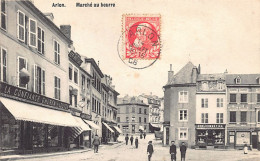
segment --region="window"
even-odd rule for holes
[[[217,82],[217,89],[219,90],[223,90],[224,88],[224,82]]]
[[[23,88],[27,88],[27,83],[25,83],[22,79],[21,74],[22,72],[21,71],[22,69],[27,71],[27,60],[25,58],[19,57],[18,58],[18,86]]]
[[[179,103],[188,103],[188,92],[186,91],[183,91],[179,92]]]
[[[86,76],[82,75],[82,80],[81,87],[82,85],[82,90],[85,90],[85,77]]]
[[[140,107],[139,110],[139,114],[143,113],[142,112]]]
[[[135,122],[135,117],[132,117],[132,122]]]
[[[60,100],[60,78],[59,78],[55,76],[54,79],[54,94],[55,92],[54,98]]]
[[[201,101],[201,107],[204,108],[208,108],[208,98],[202,98]]]
[[[37,40],[36,39],[37,25],[36,21],[30,18],[29,19],[29,45],[33,47],[36,47]]]
[[[230,94],[230,103],[236,103],[236,94]]]
[[[260,111],[258,111],[258,124],[260,121]]]
[[[187,121],[188,119],[187,114],[188,116],[187,111],[188,110],[180,110],[179,113],[179,121]]]
[[[129,122],[129,117],[126,117],[126,122]]]
[[[241,117],[241,122],[247,122],[247,112],[245,111],[241,111],[241,115],[240,119]]]
[[[208,83],[207,81],[203,81],[202,84],[202,90],[204,91],[208,90],[208,86],[209,88]]]
[[[87,87],[89,90],[90,86],[90,80],[91,79],[87,78]]]
[[[201,123],[208,123],[208,113],[201,113]]]
[[[135,113],[135,107],[132,107],[132,113]]]
[[[38,93],[39,94],[45,95],[45,70],[44,70],[38,66],[36,65],[34,65],[34,92]]]
[[[139,117],[139,123],[141,123],[141,117]]]
[[[132,133],[135,133],[135,125],[132,125]]]
[[[247,103],[247,94],[241,94],[241,103]]]
[[[7,80],[6,81],[7,77],[7,53],[6,49],[5,49],[1,47],[0,48],[0,81],[2,81],[6,82]]]
[[[38,41],[37,45],[38,45],[37,49],[40,54],[44,54],[45,50],[45,46],[44,43],[45,39],[44,41],[45,38],[45,35],[43,30],[39,27],[38,28]]]
[[[54,59],[55,63],[59,65],[60,63],[60,45],[55,39],[54,42]]]
[[[257,103],[260,103],[260,94],[257,94]]]
[[[77,85],[78,83],[78,71],[75,67],[74,69],[74,81]]]
[[[1,24],[1,28],[5,30],[6,30],[6,25],[7,21],[6,17],[7,19],[6,10],[6,1],[5,0],[1,0],[1,18],[0,16]]]
[[[223,98],[217,98],[217,107],[223,107]]]
[[[144,110],[144,114],[147,114],[147,110],[145,108]]]
[[[223,123],[223,113],[217,113],[216,116],[216,123]]]
[[[72,68],[73,68],[71,64],[70,63],[69,70],[69,80],[72,80],[72,75],[73,73],[72,74],[73,70]]]
[[[235,78],[235,83],[237,84],[241,84],[241,78],[238,76],[239,77]]]
[[[25,14],[22,12],[18,10],[17,15],[17,36],[20,41],[25,42]]]
[[[236,122],[236,111],[230,111],[230,122]]]
[[[188,138],[188,128],[179,128],[179,140],[187,140]]]
[[[144,118],[144,123],[146,123],[146,118]]]

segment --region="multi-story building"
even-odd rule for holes
[[[243,147],[245,144],[250,145],[254,148],[260,148],[259,144],[260,140],[259,138],[260,134],[259,130],[260,124],[260,111],[259,113],[260,105],[260,74],[226,74],[227,96],[227,143],[230,147],[239,148]]]
[[[171,66],[168,75],[168,83],[164,87],[164,117],[165,121],[164,122],[164,145],[168,145],[170,141],[174,140],[178,146],[181,142],[185,142],[190,147],[195,145],[195,133],[196,111],[196,81],[198,76],[200,72],[200,68],[195,67],[190,61],[176,74],[174,75]]]
[[[52,21],[51,16],[49,19],[29,1],[7,1],[1,0],[0,7],[1,11],[0,42],[0,85],[1,89],[0,108],[0,146],[2,151],[31,153],[39,151],[64,150],[68,148],[73,129],[79,126],[79,125],[70,113],[69,108],[69,88],[67,76],[69,67],[68,60],[68,49],[72,44],[72,40],[65,35]]]
[[[141,131],[149,131],[149,126],[148,122],[149,116],[148,112],[149,108],[149,105],[145,104],[142,100],[138,99],[138,97],[132,97],[126,96],[124,97],[119,99],[117,104],[118,112],[117,118],[118,126],[123,132],[124,134],[131,133],[137,133]]]
[[[196,122],[195,126],[196,130],[196,145],[200,147],[214,148],[215,147],[221,147],[225,146],[226,142],[226,137],[225,130],[227,114],[226,107],[226,95],[225,74],[223,73],[221,74],[200,74],[197,79],[196,105]]]
[[[152,95],[152,92],[151,95],[147,95],[143,94],[137,97],[144,102],[144,103],[149,105],[149,126],[150,132],[159,131],[161,127],[160,118],[160,112],[161,100],[158,96]]]

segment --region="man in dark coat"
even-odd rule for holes
[[[100,144],[100,140],[97,134],[96,134],[93,140],[94,149],[94,153],[98,153],[98,147]]]
[[[173,144],[176,142],[172,141],[171,140],[171,144],[169,152],[171,155],[171,161],[176,161],[176,155],[177,151],[176,150],[176,146]]]
[[[152,141],[150,141],[148,142],[147,151],[148,157],[148,161],[151,161],[151,158],[154,151],[153,148]]]
[[[180,147],[181,157],[181,161],[185,161],[185,156],[187,148],[186,147],[184,142],[182,142],[182,145]]]
[[[135,145],[137,149],[138,147],[138,137],[136,137],[135,140]]]
[[[132,134],[130,138],[131,145],[133,145],[133,141],[134,139]]]
[[[125,141],[126,141],[126,145],[128,145],[128,141],[129,139],[128,134],[126,134]]]
[[[143,134],[144,140],[146,136],[146,132],[144,132]]]

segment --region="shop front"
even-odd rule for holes
[[[225,146],[225,124],[196,124],[196,145],[199,147],[208,147],[210,146],[216,148]]]
[[[104,122],[102,122],[102,142],[106,144],[109,142],[114,141],[113,139],[115,134],[114,130],[106,123]]]
[[[228,128],[227,135],[228,136],[227,139],[229,141],[227,141],[229,148],[242,149],[246,145],[251,148],[255,149],[259,149],[258,148],[259,141],[258,143],[259,137],[259,132],[254,130],[255,129],[245,128]]]

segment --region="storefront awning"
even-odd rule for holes
[[[75,127],[79,126],[78,124],[70,113],[42,107],[40,106],[30,104],[17,101],[11,99],[5,98],[1,97],[3,98],[0,98],[0,101],[8,110],[15,118],[17,120],[19,120],[28,121],[41,123],[55,125],[60,126],[64,126]]]
[[[152,126],[156,128],[161,128],[161,124],[155,124],[151,123],[151,127]]]
[[[107,129],[110,130],[113,134],[114,131],[104,122],[102,122]]]
[[[95,129],[98,130],[100,130],[100,127],[92,121],[87,120],[83,119],[84,121],[85,122],[90,126]]]
[[[113,127],[115,128],[117,132],[121,134],[122,132],[122,131],[119,127],[115,126]]]
[[[92,129],[79,117],[74,116],[75,120],[77,121],[79,125],[83,132],[84,131],[88,131]]]
[[[144,130],[143,126],[139,126],[139,130],[145,131]]]

